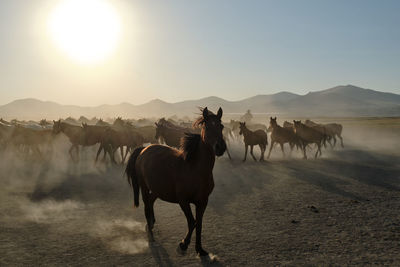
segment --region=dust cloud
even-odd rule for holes
[[[285,159],[278,145],[273,149],[270,160],[262,163],[256,162],[249,155],[243,164],[244,150],[242,137],[230,141],[228,145],[232,156],[232,161],[225,155],[217,159],[214,170],[215,188],[210,198],[203,225],[203,242],[206,248],[218,255],[218,264],[227,266],[252,265],[268,262],[272,265],[287,264],[302,265],[306,256],[316,265],[324,265],[327,259],[334,257],[339,265],[344,265],[350,261],[361,263],[393,264],[398,259],[400,263],[398,244],[400,240],[392,231],[398,231],[399,214],[395,212],[400,206],[398,195],[400,191],[400,125],[400,121],[386,118],[377,119],[355,118],[340,119],[315,118],[320,123],[337,122],[343,124],[343,138],[345,147],[323,148],[321,158],[314,159],[315,148],[311,146],[307,152],[309,159],[303,161],[301,152],[295,149],[291,155],[287,144]],[[78,164],[72,161],[68,153],[70,143],[61,134],[41,158],[8,149],[1,151],[0,170],[0,210],[1,238],[8,245],[1,245],[1,264],[34,265],[40,263],[51,265],[69,264],[74,265],[120,265],[135,264],[139,266],[158,265],[162,266],[185,265],[202,265],[201,261],[193,257],[195,234],[186,256],[177,255],[175,249],[186,232],[186,220],[178,205],[157,201],[155,205],[156,224],[154,231],[156,245],[148,243],[142,201],[138,210],[133,208],[132,191],[123,175],[124,167],[106,162],[93,163],[97,147],[83,148]],[[351,251],[357,251],[357,256],[363,256],[368,261],[356,260]],[[254,155],[259,158],[259,147],[254,147]]]

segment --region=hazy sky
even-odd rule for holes
[[[157,98],[171,102],[214,95],[233,101],[258,94],[269,94],[284,90],[302,94],[339,85],[352,84],[368,88],[391,92],[400,93],[400,1],[357,0],[307,1],[277,1],[235,1],[231,0],[205,1],[149,1],[110,0],[122,20],[122,36],[114,54],[99,64],[83,65],[66,56],[54,45],[46,29],[47,18],[59,0],[0,0],[0,105],[17,99],[31,97],[67,104],[92,105],[126,102],[138,104]]]

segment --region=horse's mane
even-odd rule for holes
[[[200,142],[201,138],[200,134],[185,133],[185,135],[181,140],[180,150],[183,152],[183,156],[186,161],[190,161],[193,157],[197,150],[199,142]]]

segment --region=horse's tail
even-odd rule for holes
[[[134,198],[134,206],[137,207],[139,206],[139,198],[140,190],[139,192],[140,187],[135,168],[136,161],[139,155],[144,148],[143,146],[136,148],[131,155],[127,163],[126,169],[125,170],[126,176],[127,174],[128,183],[132,186]]]

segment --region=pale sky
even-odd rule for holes
[[[212,95],[231,100],[237,100],[256,95],[288,91],[301,94],[340,85],[351,84],[367,88],[400,94],[400,1],[339,0],[325,1],[318,0],[288,1],[284,0],[266,1],[205,0],[201,1],[148,0],[144,1],[109,0],[121,22],[120,38],[113,53],[99,63],[83,65],[69,57],[57,47],[49,35],[46,24],[51,13],[61,0],[0,0],[0,104],[5,104],[16,99],[31,97],[66,104],[88,105],[113,104],[124,102],[140,104],[156,98],[171,102],[204,97]]]

